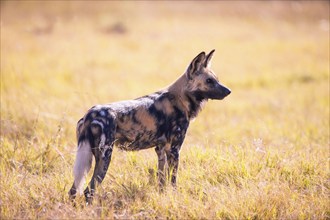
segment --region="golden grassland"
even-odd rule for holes
[[[1,85],[0,218],[74,218],[231,219],[330,219],[329,193],[329,3],[325,1],[319,2],[226,2],[27,2],[1,1]],[[158,192],[155,174],[157,159],[153,149],[136,152],[114,151],[110,168],[103,183],[99,188],[93,205],[85,206],[83,197],[78,198],[76,208],[69,202],[67,193],[73,181],[72,169],[76,151],[75,128],[76,123],[90,107],[96,104],[135,98],[155,91],[171,83],[183,72],[193,57],[203,50],[216,49],[212,67],[222,82],[233,91],[224,101],[209,101],[197,119],[191,124],[182,148],[177,191],[169,185],[164,193]]]

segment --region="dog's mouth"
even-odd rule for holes
[[[201,101],[210,99],[215,100],[221,100],[223,99],[231,93],[231,89],[230,91],[228,88],[221,86],[221,88],[218,88],[213,90],[207,91],[203,91],[199,90],[194,92],[194,94],[197,100]]]
[[[223,99],[231,93],[231,90],[219,84],[215,89],[208,92],[207,96],[209,96],[206,98],[217,100],[221,100]]]
[[[231,92],[231,90],[225,87],[222,88],[224,88],[223,91],[222,91],[219,99],[221,100],[228,96]]]

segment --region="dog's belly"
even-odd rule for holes
[[[150,148],[155,146],[161,142],[163,138],[157,138],[154,133],[154,132],[150,131],[146,131],[141,129],[139,130],[131,129],[133,130],[123,130],[119,128],[116,132],[116,138],[115,145],[121,149],[123,150],[132,151],[145,149]]]

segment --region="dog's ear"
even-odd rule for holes
[[[211,64],[211,60],[215,51],[214,48],[206,57],[204,65],[206,68],[210,68]]]
[[[197,73],[201,66],[204,64],[205,56],[206,55],[205,52],[202,52],[194,58],[188,67],[187,71],[186,72],[188,79],[190,79],[195,78],[193,77],[199,74]]]

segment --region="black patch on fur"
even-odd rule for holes
[[[136,124],[140,125],[142,123],[138,120],[137,120],[136,116],[136,112],[135,110],[132,114],[132,121]]]
[[[164,123],[162,122],[166,119],[166,115],[161,111],[156,109],[155,104],[151,105],[148,109],[148,112],[156,118],[156,122],[159,124]]]
[[[84,133],[81,133],[79,136],[78,143],[79,143],[85,139],[86,137]]]

